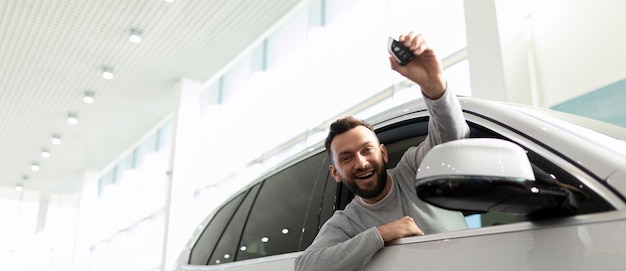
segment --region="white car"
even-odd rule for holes
[[[432,149],[424,159],[416,177],[416,192],[425,201],[438,206],[464,212],[471,229],[398,239],[379,251],[367,266],[368,270],[625,270],[626,260],[626,129],[616,126],[546,109],[487,101],[469,97],[460,97],[460,102],[471,131],[470,138],[442,144]],[[175,270],[293,270],[294,259],[312,242],[322,224],[338,209],[342,209],[354,196],[344,187],[337,184],[328,172],[328,158],[321,141],[314,150],[308,150],[285,162],[275,170],[267,173],[233,196],[206,218],[179,257]],[[407,147],[419,144],[427,133],[428,113],[422,100],[416,100],[368,119],[389,151],[389,166],[393,167]]]

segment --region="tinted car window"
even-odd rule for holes
[[[212,253],[215,246],[226,226],[230,220],[233,214],[241,202],[245,194],[246,193],[242,193],[232,199],[216,212],[213,218],[205,228],[193,247],[190,254],[189,264],[196,265],[204,265],[208,264],[209,258]]]
[[[237,244],[241,235],[241,231],[247,217],[248,216],[255,197],[258,191],[260,185],[258,184],[251,188],[228,224],[217,245],[211,256],[208,264],[210,265],[226,263],[234,261],[238,249]]]
[[[520,146],[526,150],[529,160],[532,164],[535,177],[537,181],[545,184],[548,183],[570,191],[572,195],[572,201],[576,207],[569,209],[549,210],[544,214],[532,218],[516,215],[492,212],[480,215],[481,227],[518,222],[532,219],[533,220],[563,216],[569,216],[599,212],[610,210],[614,208],[600,196],[592,190],[585,186],[581,181],[566,170],[560,167],[554,162],[542,156],[536,151],[530,149],[524,146]],[[512,141],[514,141],[482,126],[470,123],[471,133],[471,137],[476,138],[497,138]]]
[[[319,154],[292,166],[268,178],[263,184],[249,216],[245,229],[238,247],[237,260],[242,260],[291,252],[299,251],[302,231],[316,231],[317,223],[311,223],[313,229],[307,229],[304,224],[310,204],[312,204],[311,197],[314,193],[316,186],[325,184],[317,180],[325,180],[328,170],[323,168],[325,162],[323,154]],[[322,200],[316,200],[312,203],[317,205],[316,213],[308,214],[317,220],[319,219],[319,208]]]
[[[329,175],[326,182],[325,194],[323,198],[323,202],[321,208],[320,219],[318,225],[318,231],[324,223],[332,216],[337,208],[336,200],[338,199],[337,194],[337,190],[340,185],[335,181],[333,177]]]
[[[316,176],[315,184],[307,212],[306,213],[303,230],[298,250],[304,250],[310,245],[316,236],[320,228],[321,224],[327,220],[327,212],[334,212],[331,205],[331,210],[325,210],[323,205],[327,194],[326,190],[332,190],[328,183],[326,182],[326,178],[330,176],[328,168],[330,164],[329,159],[326,152],[322,152],[314,157],[310,158],[320,162],[323,165],[319,167],[320,173],[317,178]],[[312,160],[311,166],[316,166],[313,164],[319,163]],[[336,186],[336,183],[332,182],[331,186]]]

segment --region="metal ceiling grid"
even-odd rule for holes
[[[42,1],[32,0],[2,0],[0,7],[0,186],[14,186],[26,174],[29,178],[23,183],[26,189],[71,193],[80,190],[82,177],[86,170],[100,170],[122,153],[175,108],[175,83],[181,78],[191,78],[202,81],[208,80],[264,34],[286,15],[306,1],[302,0],[269,1],[257,0],[180,0],[169,3],[158,0],[97,0],[91,1],[69,0]],[[139,45],[127,41],[131,28],[142,29],[143,40]],[[100,72],[104,64],[113,67],[115,76],[112,80],[103,79]],[[86,104],[81,101],[85,90],[95,91],[95,104]],[[65,121],[69,111],[78,113],[79,124],[69,126]],[[49,140],[54,132],[62,137],[62,145],[52,145]],[[30,163],[38,161],[42,169],[37,172],[30,171]],[[40,158],[42,147],[51,150],[51,158]]]

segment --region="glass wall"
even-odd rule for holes
[[[2,188],[0,192],[0,213],[3,217],[0,226],[0,261],[4,270],[68,270],[72,264],[73,249],[77,218],[77,200],[75,196],[61,195],[55,195],[47,192]]]
[[[398,87],[405,79],[390,69],[386,46],[389,35],[396,38],[401,34],[411,31],[423,33],[431,44],[443,58],[463,50],[466,46],[463,1],[457,0],[443,3],[426,1],[330,1],[316,0],[300,11],[256,46],[235,65],[204,91],[206,108],[201,138],[206,138],[206,153],[219,153],[202,159],[215,159],[208,163],[219,167],[223,181],[234,171],[247,166],[249,161],[264,162],[257,159],[283,143],[298,137],[307,142],[307,138],[315,133],[302,136],[303,131],[311,131],[321,123],[386,91],[388,95],[364,112],[358,112],[360,117],[366,117],[392,106],[420,96],[420,91],[414,87],[401,92],[404,87]],[[445,72],[450,85],[461,95],[471,95],[468,65],[462,59],[449,64]],[[292,153],[307,147],[306,143],[296,146],[284,147]],[[281,160],[273,156],[269,166]],[[215,183],[221,180],[206,180]]]
[[[165,238],[166,211],[169,189],[169,173],[171,154],[171,145],[173,133],[173,122],[167,119],[158,129],[150,133],[109,169],[101,173],[95,190],[84,189],[83,196],[90,198],[82,208],[80,235],[87,237],[80,247],[88,250],[88,270],[161,270]]]

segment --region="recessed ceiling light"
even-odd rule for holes
[[[52,137],[51,141],[53,145],[54,144],[57,145],[61,144],[61,139],[59,135],[55,134],[53,134]]]
[[[17,183],[15,187],[15,191],[19,192],[23,191],[23,185],[21,183]]]
[[[41,156],[44,158],[49,158],[51,154],[50,155],[50,151],[46,149],[42,149]]]
[[[69,115],[68,116],[67,121],[68,123],[73,125],[78,123],[77,114],[72,112],[71,112],[67,114]]]
[[[138,29],[134,28],[130,30],[130,34],[129,39],[130,41],[136,44],[140,43],[142,40],[142,31]]]
[[[104,66],[102,70],[102,77],[106,79],[113,79],[114,75],[113,72],[113,68],[108,66]]]
[[[95,99],[94,98],[94,92],[90,91],[85,91],[83,99],[84,102],[89,104],[94,103]]]
[[[40,167],[38,163],[37,162],[33,162],[31,165],[31,170],[34,171],[39,171],[40,169]]]

